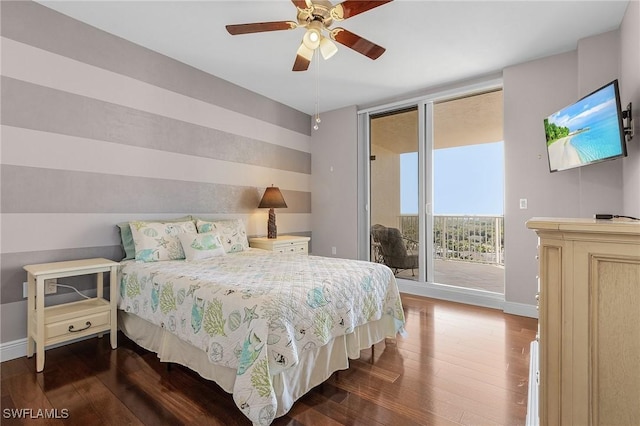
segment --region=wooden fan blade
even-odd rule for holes
[[[299,25],[292,21],[274,21],[272,22],[253,23],[245,24],[226,25],[226,29],[231,35],[235,35],[253,33],[295,29]]]
[[[306,71],[310,65],[310,61],[303,57],[297,54],[292,71]]]
[[[332,39],[374,60],[381,56],[385,51],[386,49],[351,32],[343,28],[338,27],[330,31],[330,35]]]
[[[309,2],[308,2],[305,0],[292,0],[292,3],[298,8],[304,10],[304,9],[308,9],[310,6]]]
[[[314,51],[308,48],[302,42],[297,52],[297,54],[292,71],[306,71],[310,64]]]
[[[331,16],[337,20],[344,20],[362,13],[390,2],[393,0],[370,1],[352,0],[346,0],[331,8]]]

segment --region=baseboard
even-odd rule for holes
[[[535,306],[513,302],[506,302],[503,295],[479,290],[469,289],[445,285],[425,283],[417,283],[414,281],[398,279],[398,287],[401,292],[433,298],[501,310],[506,313],[516,315],[534,318],[538,318],[538,312]]]
[[[503,309],[504,313],[510,314],[527,317],[534,318],[538,318],[539,313],[537,308],[535,305],[531,305],[513,302],[507,302],[505,301]]]
[[[0,343],[0,362],[3,362],[27,356],[27,339],[23,338],[9,342]],[[51,345],[46,347],[47,350],[63,346],[69,344],[97,337],[97,335],[95,334],[78,338],[73,340]],[[110,334],[109,330],[103,332],[103,337]]]
[[[503,309],[504,299],[503,295],[488,292],[445,285],[424,283],[417,283],[414,281],[398,279],[398,287],[401,292],[438,299],[491,308],[496,309]]]
[[[27,350],[27,338],[17,340],[0,344],[0,362],[4,362],[26,356]]]

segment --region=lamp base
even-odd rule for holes
[[[277,238],[277,234],[276,217],[275,212],[273,208],[269,208],[269,214],[267,230],[267,236],[269,239],[273,239]]]

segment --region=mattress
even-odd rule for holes
[[[368,262],[294,254],[286,255],[251,248],[247,251],[198,261],[121,262],[119,308],[128,314],[122,318],[121,327],[126,334],[145,348],[157,352],[161,359],[186,365],[233,394],[235,403],[254,424],[269,424],[273,419],[286,413],[296,399],[339,369],[348,368],[348,358],[358,358],[360,349],[403,331],[404,317],[395,278],[387,266]]]

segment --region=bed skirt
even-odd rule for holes
[[[386,338],[396,338],[396,327],[393,317],[384,314],[381,319],[357,327],[352,334],[337,337],[325,345],[302,353],[298,364],[272,377],[273,387],[276,393],[277,403],[276,417],[282,416],[290,410],[294,402],[314,387],[328,379],[334,371],[349,369],[349,359],[358,359],[361,351]],[[237,370],[211,363],[205,352],[181,340],[166,330],[132,314],[119,310],[118,326],[125,335],[140,346],[157,354],[160,361],[180,364],[193,370],[206,379],[214,381],[228,393],[233,393]]]

